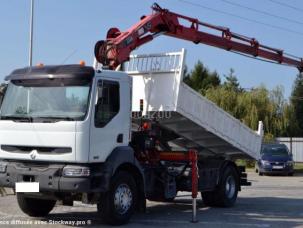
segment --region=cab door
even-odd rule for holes
[[[89,162],[104,162],[109,155],[116,147],[128,145],[129,130],[129,111],[125,110],[126,98],[123,94],[127,83],[118,79],[106,78],[96,78],[95,104],[93,110],[91,121],[90,140],[90,145]]]

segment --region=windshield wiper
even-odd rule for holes
[[[15,116],[12,115],[8,116],[0,116],[0,119],[3,120],[11,120],[19,122],[33,122],[33,118],[29,116]]]
[[[12,120],[18,122],[56,122],[64,120],[69,121],[74,121],[77,119],[75,118],[74,118],[66,116],[60,117],[50,116],[42,117],[44,116],[39,117],[25,116],[16,116],[10,115],[12,116],[0,116],[0,119],[3,120]]]
[[[33,121],[36,122],[57,122],[63,120],[72,121],[76,120],[75,118],[64,116],[65,117],[47,116],[41,116],[37,117],[33,117]]]

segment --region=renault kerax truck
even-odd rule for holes
[[[130,56],[131,51],[161,35],[187,40],[196,44],[200,43],[247,55],[297,67],[301,71],[303,67],[303,62],[299,59],[285,55],[283,51],[260,44],[257,40],[233,33],[228,28],[208,24],[195,19],[168,11],[155,4],[151,15],[141,17],[140,21],[123,33],[117,28],[110,29],[105,40],[97,42],[95,48],[95,59],[104,66],[96,64],[92,67],[80,65],[55,65],[18,68],[5,78],[8,84],[0,110],[0,187],[16,188],[18,205],[24,213],[34,217],[45,216],[52,210],[57,202],[72,206],[74,201],[92,204],[96,204],[101,217],[109,224],[123,224],[129,221],[134,211],[145,211],[146,199],[156,201],[173,201],[179,191],[190,191],[195,200],[197,190],[201,193],[204,204],[211,206],[231,207],[235,202],[242,185],[249,185],[244,167],[237,166],[235,160],[239,158],[259,158],[263,132],[261,122],[257,133],[189,87],[183,81],[185,52]],[[189,25],[183,25],[181,21],[187,21]]]
[[[135,210],[144,210],[146,199],[158,201],[172,201],[176,196],[178,191],[192,191],[191,165],[186,161],[173,161],[161,159],[161,154],[181,154],[193,149],[198,151],[198,164],[199,176],[198,189],[202,195],[205,204],[215,206],[232,206],[242,185],[248,185],[243,167],[235,166],[233,155],[243,155],[244,146],[250,154],[257,153],[261,137],[185,85],[175,74],[171,74],[154,77],[154,95],[150,96],[151,91],[148,86],[144,87],[144,80],[151,75],[131,76],[123,72],[102,70],[96,70],[92,67],[77,65],[60,65],[17,69],[6,78],[8,85],[1,108],[0,123],[0,186],[14,188],[21,183],[38,185],[38,192],[17,192],[17,201],[22,211],[31,216],[46,216],[59,200],[65,205],[73,206],[73,201],[81,201],[85,203],[96,204],[102,217],[110,224],[122,224],[128,221]],[[165,87],[166,91],[161,94],[156,91]],[[175,84],[169,88],[170,82]],[[228,125],[230,129],[223,129]]]

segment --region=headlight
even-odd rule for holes
[[[270,162],[265,160],[261,160],[262,165],[269,166],[270,164]]]
[[[6,171],[7,166],[7,162],[5,162],[1,161],[0,164],[0,173],[5,173]]]
[[[287,161],[287,165],[289,166],[293,166],[294,164],[294,162],[292,161]]]
[[[67,166],[63,168],[63,176],[70,177],[86,177],[90,176],[90,168],[86,167],[71,166]]]

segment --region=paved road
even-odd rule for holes
[[[253,173],[249,173],[249,179],[253,182],[253,187],[246,187],[240,192],[236,207],[226,209],[205,207],[200,199],[198,203],[199,207],[198,214],[199,223],[193,224],[188,222],[191,218],[191,202],[190,197],[184,196],[180,197],[173,203],[158,203],[148,202],[148,209],[146,214],[136,214],[127,227],[192,227],[222,227],[226,228],[243,227],[303,227],[303,176],[285,177],[274,176],[268,177],[260,177]],[[47,218],[35,220],[32,220],[21,212],[16,203],[14,196],[0,197],[0,227],[21,227],[21,224],[33,224],[25,227],[65,227],[71,226],[74,221],[94,227],[105,226],[97,216],[95,206],[86,206],[78,203],[73,207],[57,206]],[[63,222],[68,222],[68,225],[57,225]],[[5,223],[14,223],[19,225],[5,225]],[[41,226],[41,224],[46,224],[45,226]]]

